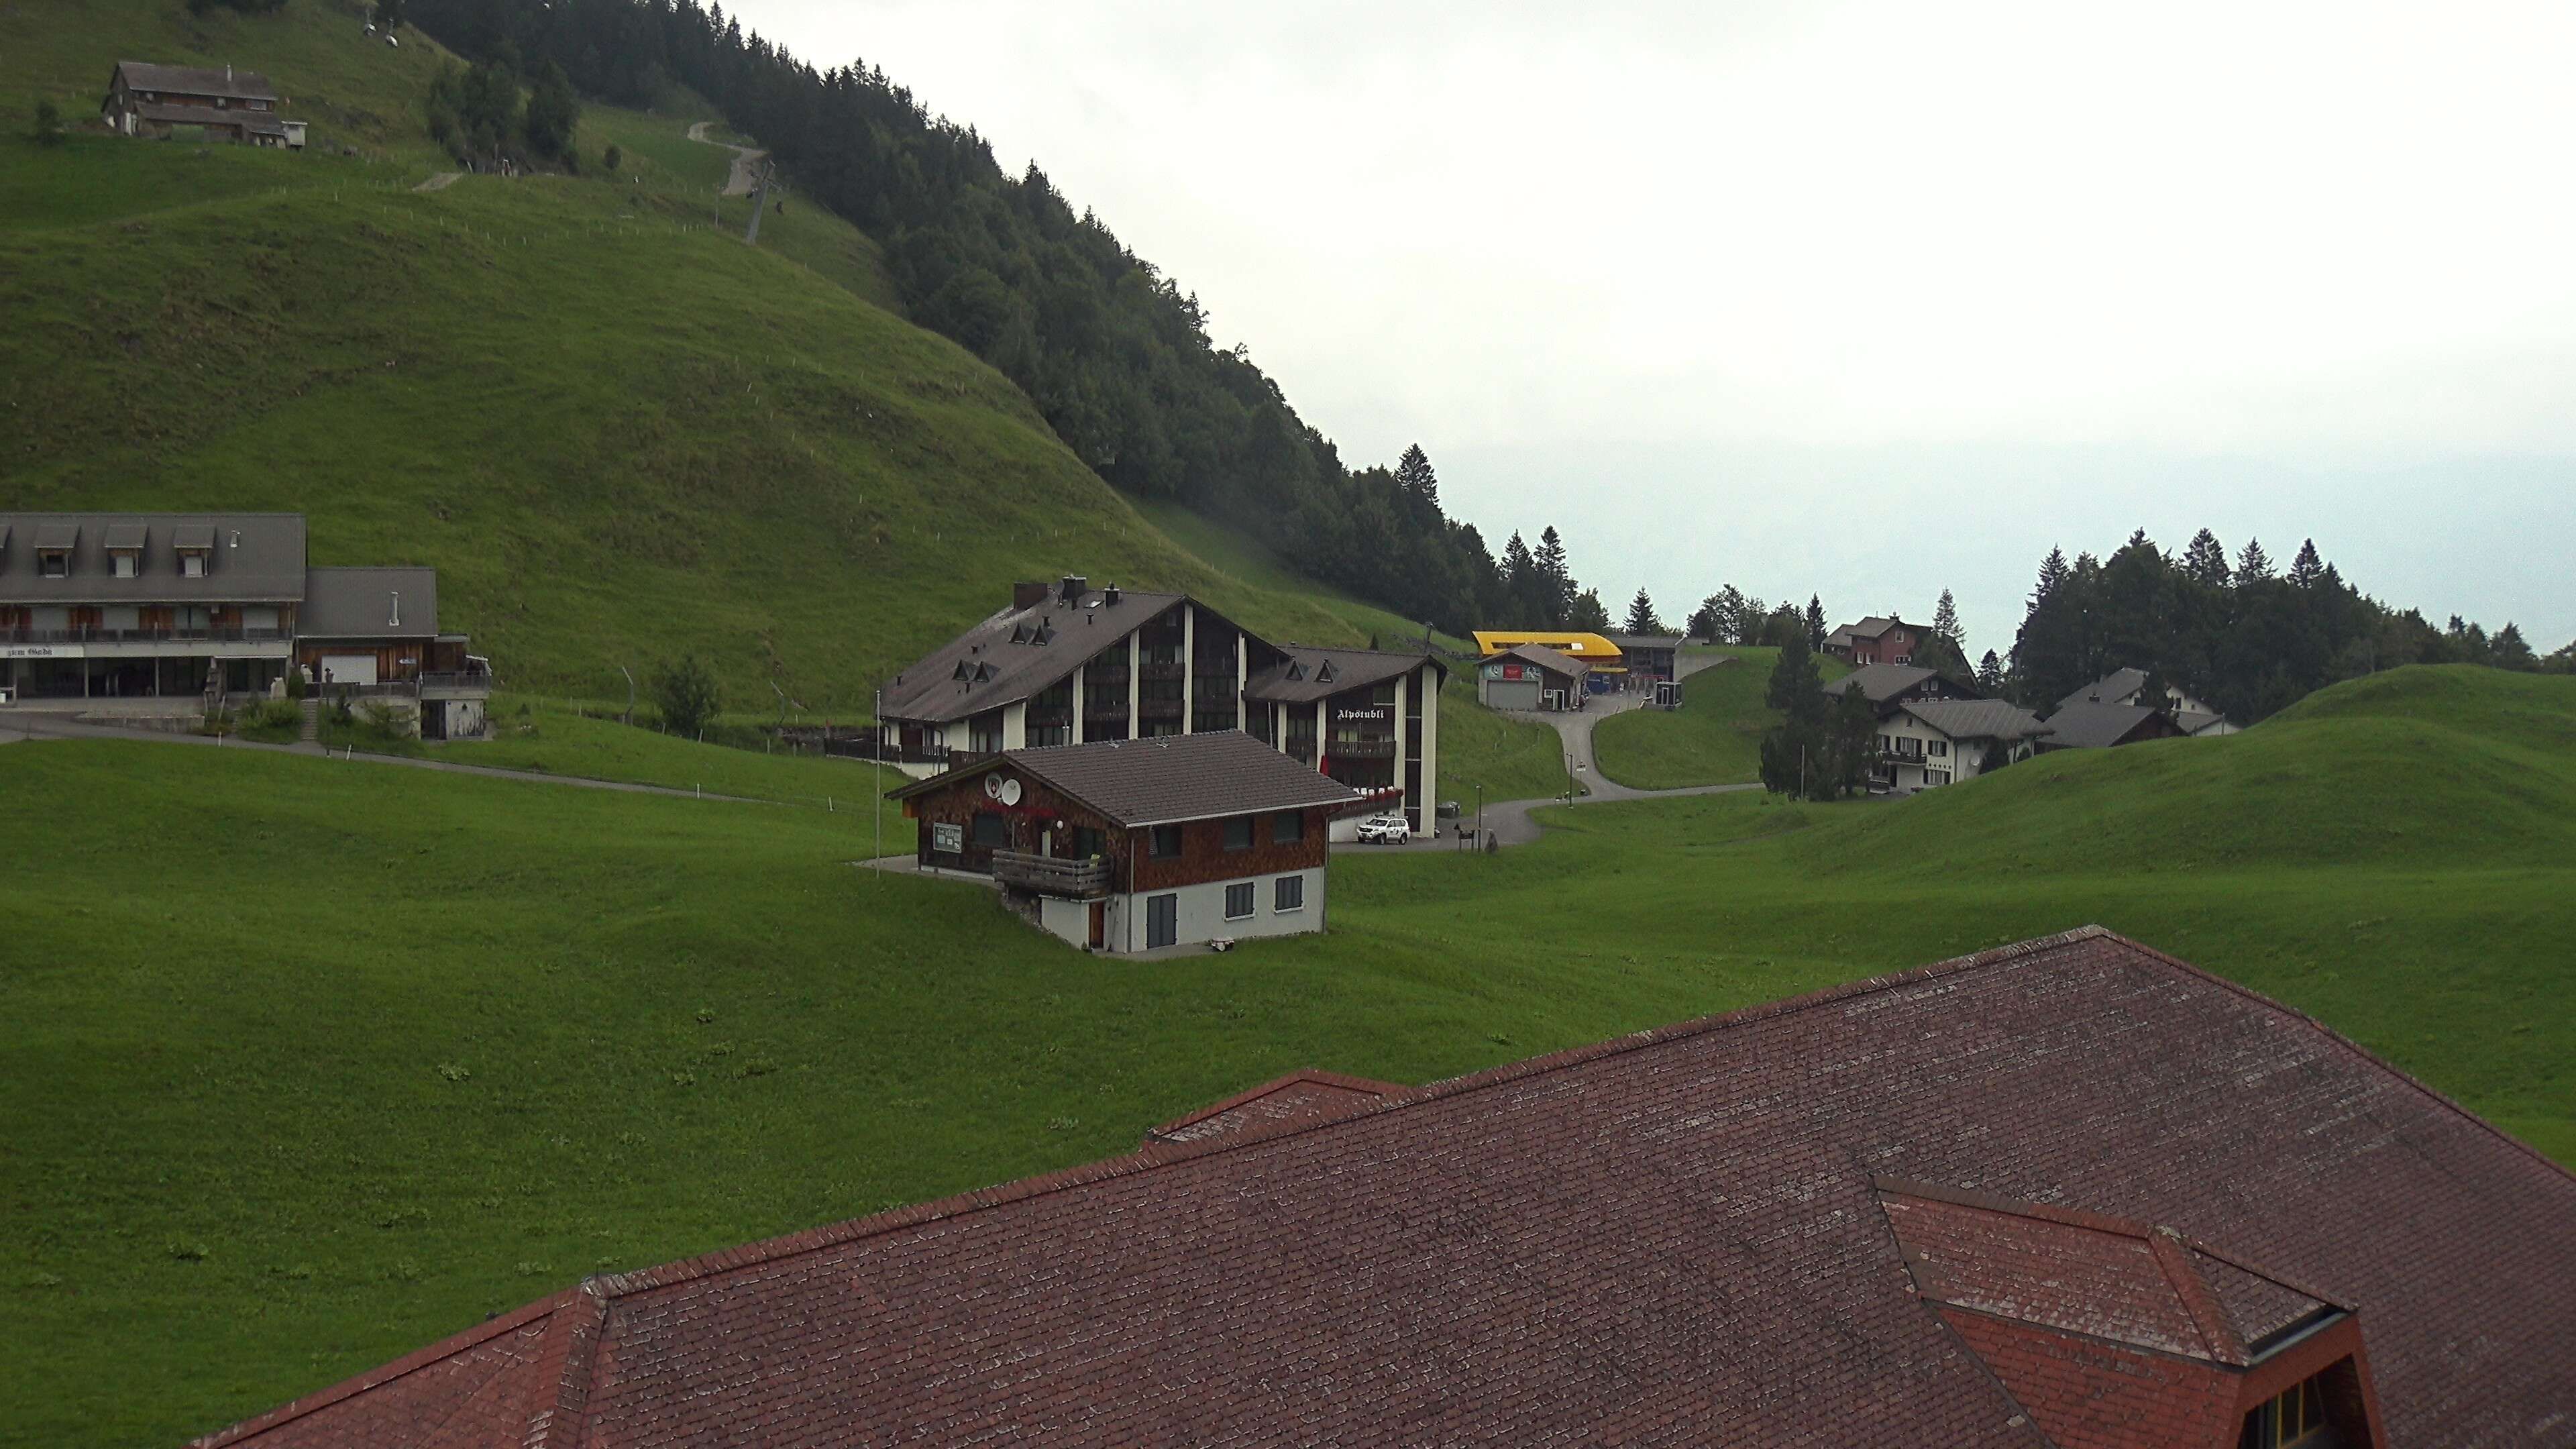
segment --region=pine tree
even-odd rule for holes
[[[2000,698],[2005,692],[2007,682],[2004,667],[1996,652],[1990,649],[1984,653],[1976,672],[1976,681],[1980,690],[1988,696]]]
[[[2235,568],[2235,581],[2240,587],[2271,578],[2274,573],[2274,567],[2258,539],[2249,538],[2247,545],[2240,551]]]
[[[1822,651],[1829,631],[1819,595],[1812,594],[1804,615],[1804,624],[1810,650]]]
[[[1545,610],[1542,622],[1549,627],[1566,627],[1576,596],[1576,584],[1569,571],[1566,550],[1559,534],[1551,524],[1543,528],[1539,546],[1533,555],[1537,578],[1544,593],[1541,601]]]
[[[1611,621],[1596,589],[1584,589],[1572,599],[1561,625],[1573,631],[1603,633],[1610,629]]]
[[[2498,668],[2528,672],[2539,669],[2539,660],[2514,622],[2509,621],[2492,638],[2490,646],[2491,662]]]
[[[2324,566],[2312,539],[2304,540],[2287,577],[2292,584],[2303,589],[2313,589],[2324,573]]]
[[[1625,624],[1625,632],[1640,635],[1662,635],[1666,627],[1657,615],[1647,590],[1641,586],[1629,606]]]
[[[1965,651],[1964,638],[1952,591],[1945,587],[1939,596],[1930,628],[1934,636],[1946,640],[1964,659]]]
[[[2223,588],[2229,585],[2231,574],[2224,548],[2211,530],[2203,527],[2194,537],[2186,550],[2182,565],[2183,573],[2197,584],[2212,588]]]
[[[1409,446],[1402,455],[1395,474],[1396,481],[1408,497],[1436,511],[1439,506],[1437,478],[1426,454],[1418,443]]]
[[[1508,539],[1498,571],[1504,601],[1504,616],[1496,621],[1508,626],[1524,628],[1544,625],[1547,619],[1536,609],[1541,585],[1534,557],[1517,530]]]
[[[1812,652],[1805,648],[1802,632],[1783,642],[1766,687],[1765,701],[1770,709],[1794,715],[1811,704],[1810,696],[1821,699],[1821,679]]]

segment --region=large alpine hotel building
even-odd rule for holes
[[[1426,650],[1398,652],[1273,645],[1185,594],[1095,588],[1083,577],[1067,576],[1056,584],[1016,584],[1011,604],[895,676],[877,707],[888,747],[906,762],[935,764],[1028,748],[1239,730],[1396,811],[1417,836],[1436,828],[1438,696],[1448,668]]]

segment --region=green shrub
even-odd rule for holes
[[[720,691],[713,674],[693,655],[687,655],[675,662],[665,662],[653,675],[650,693],[668,731],[693,738],[708,726],[721,708]]]

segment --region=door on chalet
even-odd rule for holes
[[[1177,894],[1163,894],[1149,897],[1147,903],[1147,948],[1151,949],[1174,945],[1177,938]]]
[[[1105,944],[1105,928],[1106,902],[1094,901],[1088,907],[1088,945],[1094,949],[1101,949]]]

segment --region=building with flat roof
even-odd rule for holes
[[[1336,814],[1362,806],[1364,796],[1240,731],[1231,731],[1011,750],[962,761],[944,772],[889,793],[919,825],[916,863],[921,869],[987,876],[1036,924],[1075,945],[1121,953],[1212,941],[1320,931],[1325,926],[1329,824]]]
[[[1429,650],[1380,651],[1273,644],[1186,594],[1129,590],[1068,575],[1054,585],[1018,583],[1010,604],[894,676],[878,704],[880,740],[907,774],[943,769],[954,754],[981,756],[1016,749],[1240,730],[1399,809],[1416,835],[1436,827],[1439,692],[1448,670]]]
[[[0,692],[13,702],[167,699],[177,708],[270,695],[294,668],[327,693],[385,697],[432,739],[481,733],[491,682],[487,662],[468,653],[468,636],[438,630],[436,572],[427,568],[315,568],[308,565],[306,519],[287,513],[0,513]]]
[[[640,1271],[599,1275],[199,1442],[207,1449],[768,1443],[1909,1445],[1909,1449],[2425,1449],[2453,1445],[2565,1445],[2576,1403],[2576,1177],[2302,1013],[2095,926],[1417,1087],[1301,1073],[1153,1130],[1131,1154]]]

